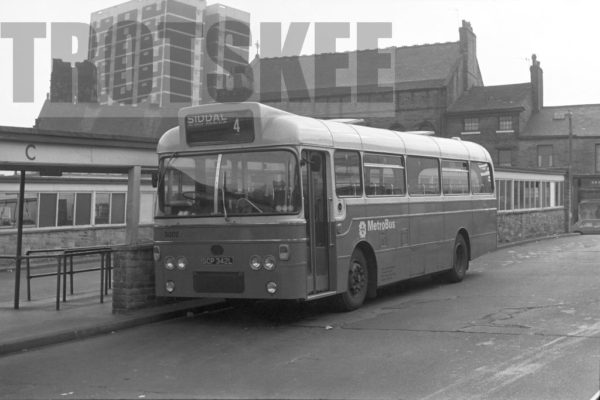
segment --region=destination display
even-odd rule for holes
[[[189,144],[210,144],[239,143],[252,142],[254,139],[254,117],[252,111],[248,110],[239,110],[231,112],[221,112],[197,114],[189,115],[185,117],[185,125],[186,139]]]

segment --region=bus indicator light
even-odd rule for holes
[[[175,261],[173,257],[169,256],[170,257],[166,257],[165,262],[165,268],[168,270],[174,270],[175,268]]]
[[[268,282],[266,286],[266,289],[268,293],[273,295],[274,294],[277,292],[277,283],[275,282]]]
[[[250,258],[250,262],[249,263],[252,270],[256,270],[255,271],[260,269],[262,265],[262,261],[260,257],[260,256],[255,255]]]
[[[177,259],[177,267],[179,270],[183,270],[186,268],[187,264],[187,260],[186,258],[182,256]]]
[[[165,284],[165,288],[168,293],[173,293],[175,289],[175,284],[174,282],[169,280]]]
[[[276,264],[275,257],[271,255],[269,255],[265,257],[264,262],[264,266],[266,270],[271,271],[274,269],[275,269]]]

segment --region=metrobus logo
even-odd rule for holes
[[[396,221],[387,219],[380,220],[373,220],[361,221],[359,224],[359,237],[362,238],[366,237],[367,232],[376,231],[384,231],[396,229]]]

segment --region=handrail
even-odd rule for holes
[[[70,277],[70,294],[73,295],[73,275],[79,273],[95,271],[100,271],[100,302],[104,303],[104,295],[108,293],[108,289],[111,288],[112,272],[112,258],[111,256],[113,251],[111,246],[88,246],[90,247],[68,248],[42,249],[27,250],[26,255],[20,257],[14,256],[4,256],[0,255],[1,260],[26,260],[27,278],[27,297],[29,302],[31,299],[31,279],[40,277],[57,276],[56,291],[56,310],[60,310],[61,275],[63,283],[62,288],[63,302],[66,302],[66,281],[67,273]],[[36,274],[31,274],[31,260],[35,259],[55,259],[56,267],[56,272],[48,272]],[[73,268],[73,258],[80,256],[89,256],[92,255],[100,255],[100,267],[86,268],[77,270]],[[15,309],[18,308],[19,300],[17,292],[15,290]],[[67,272],[67,259],[69,262],[69,269]]]

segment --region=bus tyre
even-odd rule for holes
[[[451,283],[455,283],[459,282],[463,280],[466,274],[469,265],[468,248],[465,240],[463,236],[459,234],[456,238],[453,249],[453,255],[452,268],[445,273],[445,280]]]
[[[341,311],[351,311],[361,307],[366,297],[368,289],[368,279],[369,279],[366,259],[360,250],[355,250],[352,255],[350,261],[348,275],[348,286],[346,291],[337,297],[337,308]]]

